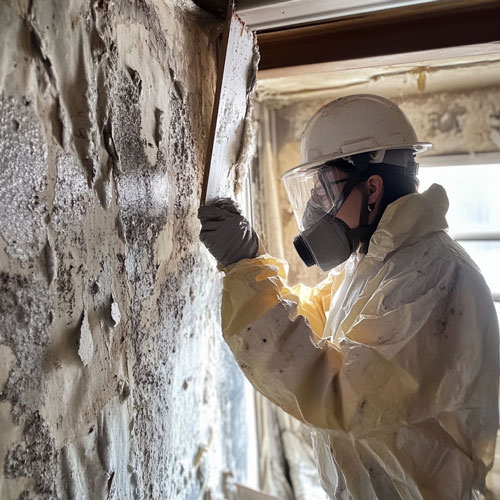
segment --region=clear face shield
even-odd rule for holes
[[[348,175],[328,164],[323,164],[318,166],[301,169],[294,169],[284,173],[282,179],[298,225],[300,232],[304,232],[315,224],[326,214],[335,216],[340,207],[343,189],[348,179]]]
[[[414,178],[419,166],[414,160],[414,151],[409,149],[403,150],[383,150],[359,153],[350,157],[331,160],[321,165],[295,168],[283,174],[282,179],[299,228],[300,233],[294,240],[294,245],[299,255],[307,266],[318,265],[322,270],[327,271],[343,262],[360,247],[360,243],[369,241],[377,225],[369,224],[369,211],[367,199],[361,204],[359,215],[359,225],[354,228],[349,227],[344,221],[336,217],[343,203],[366,173],[372,164],[381,164],[386,173],[403,174]],[[362,194],[367,198],[366,192],[362,189]]]

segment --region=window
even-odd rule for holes
[[[500,154],[480,154],[476,156],[462,155],[427,157],[421,158],[419,175],[420,183],[420,191],[427,189],[431,184],[436,183],[444,187],[448,195],[450,206],[447,216],[450,235],[461,245],[477,264],[483,274],[492,294],[497,312],[500,318],[500,197],[498,182],[500,175]]]
[[[246,471],[247,475],[246,480],[244,485],[238,485],[238,487],[243,489],[248,488],[258,490],[260,480],[259,476],[258,439],[256,399],[255,389],[245,377],[244,382],[246,421],[247,444],[246,455],[247,469]],[[254,224],[254,217],[252,200],[253,196],[252,189],[252,179],[250,171],[243,183],[241,191],[236,196],[236,200],[240,205],[243,215],[249,220],[252,225]],[[244,498],[244,494],[240,491],[240,496]]]

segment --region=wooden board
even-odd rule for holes
[[[292,67],[398,54],[483,44],[498,43],[500,39],[500,0],[443,0],[415,6],[402,7],[360,15],[309,26],[284,29],[261,33],[257,36],[262,57],[260,67],[263,71],[275,68]]]
[[[234,168],[241,153],[243,136],[245,131],[245,120],[256,76],[256,64],[258,53],[257,42],[254,34],[234,12],[234,5],[229,5],[218,69],[217,84],[207,154],[207,158],[202,188],[201,203],[231,193],[231,182],[234,177]]]

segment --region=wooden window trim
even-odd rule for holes
[[[500,2],[496,0],[444,0],[439,2],[392,9],[355,16],[309,26],[280,29],[268,32],[258,33],[258,41],[261,53],[260,70],[315,64],[346,60],[386,56],[390,55],[481,44],[493,44],[500,53]]]

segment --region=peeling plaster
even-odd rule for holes
[[[92,337],[92,334],[88,318],[88,314],[86,310],[84,310],[82,322],[80,329],[79,345],[78,350],[78,355],[82,362],[85,367],[89,366],[92,360],[94,349],[94,345]]]
[[[0,498],[73,499],[111,499],[224,498],[225,478],[245,481],[245,440],[243,378],[221,338],[219,317],[221,281],[211,258],[199,242],[197,212],[215,81],[216,36],[219,25],[186,0],[151,0],[139,3],[36,1],[9,1],[0,3],[0,211],[0,360],[4,360],[0,373],[0,440]]]

